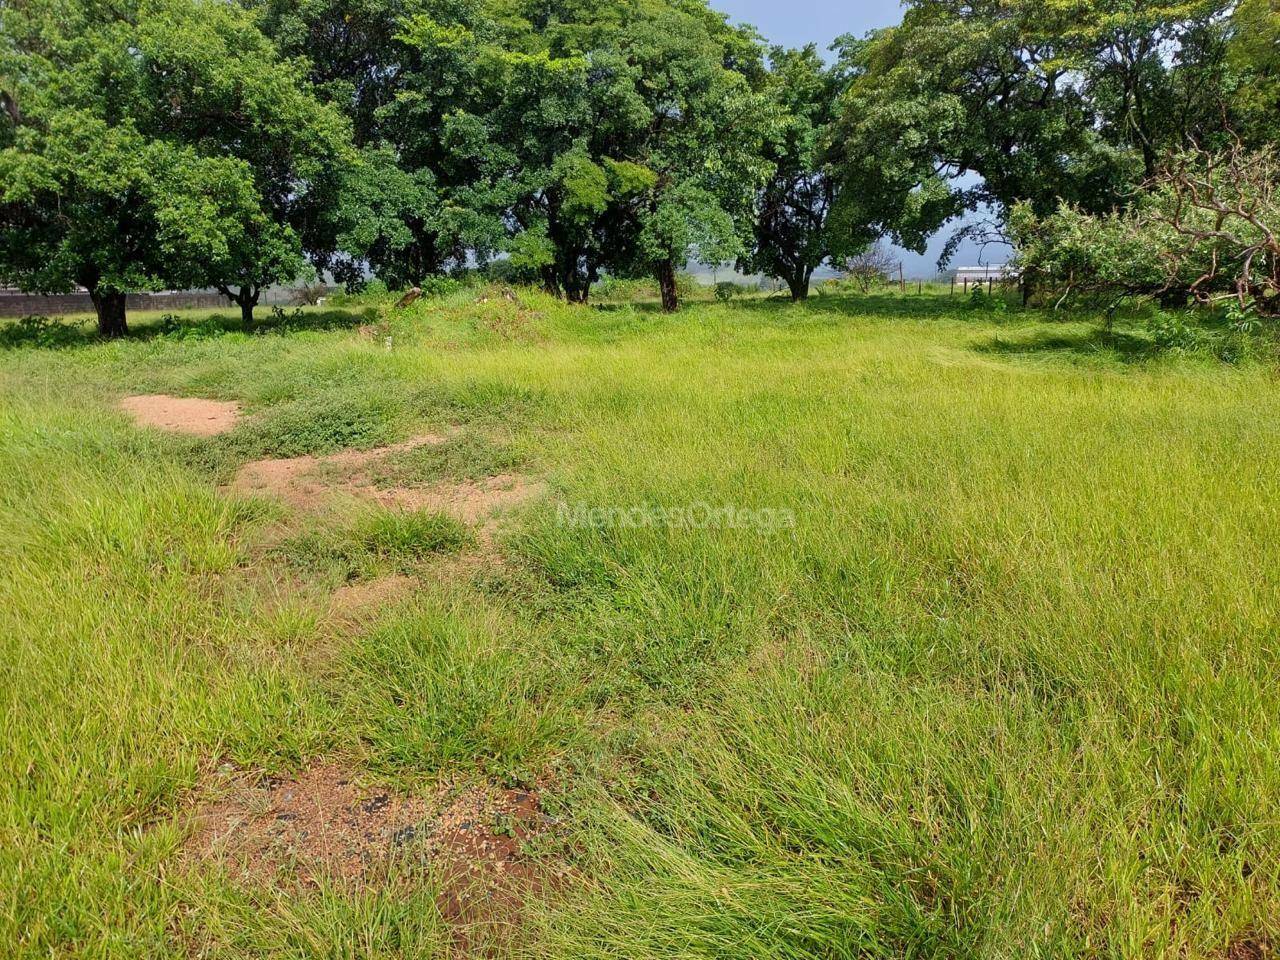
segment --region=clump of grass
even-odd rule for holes
[[[431,601],[371,634],[350,650],[336,670],[345,733],[362,744],[374,768],[409,778],[440,770],[477,770],[497,777],[547,761],[571,731],[568,693],[550,663],[534,654],[523,633],[525,628],[497,613],[458,602]],[[559,684],[561,696],[551,696]]]
[[[473,480],[509,472],[519,468],[522,462],[513,450],[473,431],[466,431],[450,438],[442,444],[428,444],[388,455],[372,470],[372,479],[377,486],[399,488],[425,486],[445,481]]]
[[[274,548],[273,553],[302,574],[336,583],[368,578],[391,572],[407,573],[432,556],[459,551],[473,539],[465,525],[450,516],[432,511],[401,512],[382,510],[361,512],[354,521],[317,527],[290,537]]]
[[[233,442],[243,452],[251,452],[265,456],[290,457],[308,454],[324,454],[347,448],[370,448],[394,439],[403,416],[402,406],[390,398],[363,394],[359,389],[347,389],[288,401],[259,413],[239,433]]]
[[[354,540],[361,547],[380,559],[392,562],[414,561],[436,553],[456,551],[470,541],[470,534],[460,521],[441,513],[430,511],[409,512],[381,512],[373,514],[357,526]]]

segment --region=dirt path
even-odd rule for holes
[[[198,436],[212,436],[228,432],[235,427],[240,417],[239,403],[196,398],[185,398],[166,395],[138,395],[122,398],[120,408],[132,416],[138,425]]]

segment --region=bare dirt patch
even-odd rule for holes
[[[140,395],[122,398],[120,408],[132,416],[138,425],[201,436],[213,436],[227,432],[234,428],[240,417],[239,403],[196,398],[186,398],[163,395]]]
[[[344,450],[325,456],[304,455],[299,457],[257,460],[243,465],[228,488],[235,493],[273,496],[297,507],[317,507],[331,490],[359,490],[360,484],[333,477],[331,473],[355,470],[392,454],[447,442],[449,434],[423,434],[393,445],[367,450]]]
[[[565,873],[528,854],[526,845],[554,830],[557,822],[542,811],[537,790],[508,789],[489,784],[455,791],[446,787],[427,797],[362,783],[354,771],[337,763],[320,763],[286,779],[223,769],[205,791],[211,798],[198,808],[187,850],[194,863],[219,865],[238,881],[280,886],[315,885],[323,879],[358,884],[380,881],[398,866],[397,875],[431,877],[439,885],[438,904],[443,918],[464,929],[512,922],[526,898],[553,887]]]
[[[368,495],[384,505],[415,509],[431,509],[451,515],[467,523],[480,522],[504,510],[513,508],[539,495],[543,490],[543,486],[520,475],[507,473],[478,480],[455,483],[443,483],[419,488],[415,487],[369,488]]]
[[[1269,943],[1263,939],[1252,937],[1235,940],[1228,948],[1225,955],[1226,960],[1263,960],[1275,956]]]
[[[343,624],[356,625],[372,617],[383,607],[401,600],[411,595],[417,583],[411,576],[393,575],[376,579],[345,584],[334,591],[330,598],[329,615],[332,620]]]
[[[333,495],[349,495],[372,501],[386,507],[410,510],[434,510],[471,524],[480,523],[541,494],[544,486],[519,474],[505,473],[476,480],[437,483],[424,486],[380,486],[365,468],[395,453],[447,442],[450,434],[428,434],[394,445],[363,451],[347,450],[323,457],[312,456],[254,461],[243,465],[228,488],[235,493],[273,496],[299,509],[318,509]]]

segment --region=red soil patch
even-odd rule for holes
[[[269,881],[290,874],[305,883],[312,883],[323,877],[358,879],[375,865],[388,863],[397,846],[397,837],[425,817],[431,807],[428,801],[360,787],[348,771],[335,765],[318,765],[291,779],[234,777],[225,796],[201,808],[190,849],[201,859],[221,862],[233,876]]]
[[[358,623],[376,612],[380,608],[409,596],[417,583],[413,578],[401,575],[395,575],[346,584],[334,591],[330,598],[329,613],[332,618],[342,623]]]
[[[1269,944],[1262,940],[1250,938],[1234,941],[1228,948],[1226,954],[1226,960],[1268,960],[1276,956]]]
[[[427,445],[440,445],[448,440],[449,436],[432,434],[418,437],[395,445],[364,451],[347,450],[323,457],[308,456],[254,461],[242,466],[229,488],[236,493],[274,496],[297,508],[313,509],[322,505],[330,494],[343,493],[373,501],[383,506],[411,510],[429,509],[448,514],[466,523],[477,523],[539,495],[544,487],[517,474],[504,474],[471,481],[441,483],[423,487],[387,487],[378,485],[361,469],[392,454]]]
[[[327,456],[311,456],[253,461],[242,466],[228,488],[237,493],[274,496],[298,507],[315,507],[330,490],[351,488],[352,484],[334,481],[323,475],[322,468],[329,466],[348,469],[359,468],[394,453],[412,450],[423,446],[444,444],[448,439],[448,435],[424,434],[393,445],[367,450],[343,450]]]
[[[238,403],[195,398],[185,398],[162,395],[140,395],[127,397],[120,401],[120,408],[130,414],[139,425],[201,436],[212,436],[227,432],[234,428],[240,416],[240,408]]]
[[[408,487],[383,489],[367,488],[367,495],[386,506],[397,506],[413,510],[429,509],[448,514],[468,523],[478,522],[504,510],[514,507],[540,494],[543,489],[542,485],[516,474],[503,474],[474,481],[445,483],[419,488]]]
[[[358,884],[373,881],[397,864],[404,872],[433,876],[439,884],[438,907],[449,922],[465,928],[513,922],[524,899],[555,885],[554,870],[525,854],[524,844],[551,831],[556,823],[541,811],[537,791],[478,786],[454,794],[444,791],[435,796],[415,796],[380,787],[361,785],[349,769],[331,763],[318,764],[291,778],[254,777],[241,773],[226,774],[213,791],[218,797],[200,807],[187,851],[197,862],[221,864],[234,879],[278,885],[315,884],[323,878]]]

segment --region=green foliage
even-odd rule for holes
[[[1147,325],[1153,341],[1159,349],[1172,352],[1190,352],[1196,350],[1201,343],[1201,338],[1187,315],[1183,313],[1157,310],[1153,312],[1148,321]]]
[[[836,218],[852,227],[868,223],[892,233],[906,246],[922,251],[928,235],[949,219],[987,203],[1002,217],[1019,201],[1046,217],[1063,202],[1100,215],[1128,200],[1135,187],[1156,173],[1162,155],[1193,139],[1206,145],[1223,140],[1225,127],[1235,123],[1230,105],[1234,83],[1224,57],[1231,4],[1215,0],[1137,6],[1100,2],[1047,5],[1037,0],[971,4],[960,0],[912,0],[901,24],[845,48],[858,73],[844,98],[840,140],[847,145],[840,167],[849,186]],[[953,182],[953,176],[976,173],[982,180]]]
[[[4,57],[16,85],[10,96],[21,108],[6,114],[0,168],[0,277],[32,290],[64,291],[79,283],[93,295],[103,334],[124,333],[124,292],[172,286],[240,285],[255,293],[266,283],[292,278],[303,266],[299,236],[289,222],[293,208],[313,203],[310,188],[331,156],[341,156],[344,126],[339,116],[312,99],[294,65],[281,60],[245,14],[232,6],[198,0],[140,0],[107,11],[79,3],[38,4],[3,10]]]
[[[1239,75],[1239,80],[1231,104],[1240,116],[1239,126],[1247,141],[1255,147],[1276,143],[1280,136],[1280,9],[1273,0],[1241,0],[1232,11],[1230,38],[1227,55],[1229,64]]]
[[[458,950],[457,930],[437,918],[438,878],[417,863],[372,870],[360,884],[299,884],[287,865],[273,886],[242,881],[201,858],[189,824],[223,762],[254,774],[288,775],[318,759],[343,764],[373,791],[393,781],[432,802],[479,783],[537,792],[562,845],[526,848],[518,869],[549,870],[555,886],[529,890],[498,952],[543,957],[978,956],[1122,957],[1164,953],[1193,960],[1265,954],[1279,934],[1280,707],[1272,693],[1280,547],[1272,532],[1280,436],[1269,424],[1277,390],[1272,365],[1153,350],[1145,326],[1120,310],[1109,333],[1092,318],[968,315],[944,289],[923,296],[825,297],[817,303],[693,304],[675,318],[644,309],[587,311],[520,291],[545,316],[538,346],[467,339],[475,321],[505,304],[444,303],[391,325],[418,331],[389,354],[329,310],[306,331],[190,341],[162,338],[0,352],[0,532],[11,549],[0,553],[1,762],[0,940],[16,958],[126,954],[297,956],[329,951],[415,956]],[[452,563],[412,521],[374,536],[346,498],[297,510],[221,496],[217,478],[186,464],[276,407],[334,393],[400,404],[387,433],[510,425],[526,471],[546,479],[548,500],[508,516],[486,550]],[[793,528],[575,526],[559,520],[558,503],[682,508],[696,502],[792,510]],[[241,399],[249,416],[225,439],[186,439],[136,429],[113,407],[119,395],[156,392]],[[349,619],[331,616],[329,596],[350,561],[325,551],[345,539],[354,566],[375,578],[406,569],[412,589]],[[1234,336],[1227,318],[1187,312],[1198,337]],[[459,440],[447,470],[490,455]],[[318,540],[271,552],[282,528]]]
[[[1167,231],[1140,228],[1137,221],[1119,212],[1094,217],[1066,204],[1048,217],[1036,217],[1029,203],[1016,206],[1010,214],[1010,230],[1018,250],[1018,263],[1034,289],[1060,303],[1082,296],[1112,298],[1152,294],[1164,287],[1165,277],[1161,264],[1161,252],[1171,241]]]
[[[14,322],[0,327],[0,345],[6,348],[33,347],[43,349],[51,349],[73,345],[83,341],[83,335],[78,324],[68,323],[42,315],[25,315]]]
[[[785,278],[794,299],[806,298],[814,270],[837,252],[847,248],[853,237],[837,237],[828,218],[837,199],[838,183],[830,164],[834,146],[832,140],[840,95],[850,73],[845,63],[827,66],[813,45],[800,50],[773,49],[770,56],[770,91],[781,112],[781,130],[765,144],[764,153],[774,170],[760,193],[751,244],[739,263],[744,272]]]
[[[1031,283],[1066,300],[1082,293],[1113,298],[1138,295],[1158,295],[1185,302],[1190,295],[1206,305],[1230,298],[1238,309],[1273,317],[1280,313],[1280,162],[1271,148],[1250,152],[1237,147],[1222,154],[1195,151],[1173,157],[1124,210],[1094,216],[1065,205],[1052,215],[1038,219],[1028,203],[1015,207],[1009,219],[1011,233],[1019,249],[1019,261]]]

